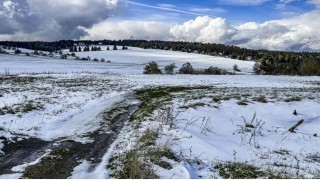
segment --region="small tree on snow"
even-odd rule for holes
[[[254,74],[258,74],[258,75],[262,73],[261,66],[260,68],[260,63],[258,62],[256,62],[253,67],[253,70]]]
[[[179,73],[182,74],[193,74],[194,72],[193,66],[188,62],[184,64],[183,64],[181,68],[179,69]]]
[[[233,70],[239,72],[241,71],[239,68],[237,64],[236,64],[233,66]]]
[[[174,69],[176,68],[175,63],[172,63],[166,66],[165,67],[165,73],[168,74],[174,74]]]
[[[17,49],[13,52],[16,54],[20,54],[21,52],[21,50]]]
[[[144,74],[162,74],[161,70],[159,69],[158,64],[154,61],[150,62],[149,62],[144,69],[143,75]]]

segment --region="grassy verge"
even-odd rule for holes
[[[172,169],[172,165],[164,159],[169,159],[175,161],[179,161],[170,149],[171,147],[172,141],[168,141],[161,144],[156,143],[157,138],[161,129],[149,129],[144,131],[143,135],[139,137],[134,147],[130,150],[119,155],[113,156],[106,167],[112,171],[111,175],[113,178],[128,179],[150,179],[159,178],[154,171],[154,167],[157,166],[168,170]],[[159,114],[159,116],[169,116],[167,117],[156,117],[152,116],[155,111],[160,109],[166,105],[170,104],[176,93],[206,89],[210,87],[158,87],[156,88],[150,88],[138,90],[135,93],[135,97],[141,101],[139,108],[131,115],[130,119],[131,125],[137,128],[141,126],[135,126],[143,121],[156,121],[160,119],[171,119],[173,116],[169,114]]]
[[[154,171],[154,166],[156,165],[161,167],[165,169],[172,169],[172,165],[164,160],[163,161],[163,157],[173,160],[177,161],[177,159],[171,151],[167,143],[162,145],[156,144],[156,139],[159,133],[155,130],[147,130],[139,139],[135,147],[129,151],[121,155],[113,157],[110,161],[107,167],[114,172],[110,175],[114,178],[121,179],[155,179],[159,178]]]
[[[259,178],[276,179],[284,179],[291,178],[282,174],[268,170],[262,170],[256,166],[245,163],[235,162],[221,162],[214,166],[214,167],[218,172],[221,177],[225,179],[255,179]]]

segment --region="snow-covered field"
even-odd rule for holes
[[[155,61],[163,68],[164,66],[174,62],[177,67],[181,67],[182,63],[189,62],[196,68],[207,68],[211,66],[219,67],[232,72],[233,65],[237,64],[242,72],[247,73],[252,72],[253,61],[240,61],[227,58],[202,55],[191,53],[190,54],[186,53],[170,51],[152,50],[145,50],[143,49],[130,47],[129,50],[84,52],[75,52],[76,55],[81,58],[85,58],[89,56],[91,60],[95,58],[99,60],[103,58],[107,61],[111,61],[111,63],[105,62],[101,62],[99,63],[91,61],[74,61],[72,57],[69,57],[70,61],[60,60],[55,54],[55,58],[45,57],[40,56],[32,57],[22,55],[18,56],[6,55],[1,55],[0,58],[1,67],[0,72],[4,73],[4,68],[9,68],[11,74],[22,73],[44,73],[48,72],[53,73],[76,72],[89,72],[102,73],[107,72],[111,73],[132,74],[142,74],[143,69],[148,62]],[[39,64],[42,64],[41,68],[39,68]],[[64,51],[65,53],[69,53],[68,51]]]
[[[112,63],[74,60],[61,60],[57,58],[16,55],[0,55],[0,74],[5,73],[5,69],[9,69],[9,73],[16,76],[0,76],[0,135],[15,143],[32,137],[54,142],[69,140],[86,144],[95,140],[86,134],[97,131],[100,127],[103,113],[111,109],[120,102],[135,103],[143,100],[133,96],[134,91],[151,87],[160,89],[165,87],[180,86],[190,88],[177,91],[165,91],[167,96],[156,96],[146,103],[157,107],[149,114],[134,122],[127,122],[116,141],[112,144],[99,163],[94,163],[89,160],[83,160],[72,172],[71,178],[108,178],[115,170],[106,168],[111,159],[137,147],[139,139],[147,130],[158,131],[156,145],[166,144],[179,160],[174,160],[163,157],[162,160],[170,164],[171,168],[167,169],[157,165],[151,165],[159,178],[220,178],[218,164],[225,162],[238,162],[252,164],[265,171],[280,172],[291,178],[305,178],[320,177],[320,156],[318,149],[320,142],[320,77],[234,75],[222,76],[188,75],[142,75],[143,67],[150,61],[156,61],[162,67],[174,61],[178,67],[188,61],[197,68],[204,68],[215,66],[231,71],[233,65],[237,64],[243,73],[250,73],[254,62],[241,61],[224,58],[177,52],[131,48],[125,51],[77,52],[76,56],[110,60]],[[172,108],[172,113],[176,115],[171,128],[167,124],[157,120],[157,114],[161,113],[164,104]],[[12,168],[12,173],[0,173],[0,178],[17,178],[22,176],[28,162],[21,162],[20,166]],[[301,119],[305,120],[297,129],[295,134],[287,131]],[[0,142],[0,153],[4,149],[3,137]],[[297,115],[292,114],[296,109]],[[256,117],[251,121],[255,113]]]

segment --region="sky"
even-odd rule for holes
[[[181,41],[186,41],[235,45],[248,48],[259,49],[298,51],[320,51],[320,22],[320,4],[320,0],[174,0],[67,0],[0,0],[0,40],[17,40],[21,41],[34,40],[44,40],[49,41],[67,39],[89,39],[93,40],[112,39],[135,39]]]

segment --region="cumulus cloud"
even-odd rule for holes
[[[194,20],[189,21],[184,23],[181,25],[177,25],[171,28],[170,32],[173,36],[175,40],[195,41],[204,42],[227,43],[227,41],[231,39],[231,37],[235,35],[237,30],[230,25],[227,21],[226,19],[220,18],[212,18],[208,16],[201,16],[203,17],[198,17]]]
[[[157,40],[167,40],[171,38],[171,36],[169,32],[171,25],[162,22],[148,21],[126,21],[108,20],[94,26],[94,27],[86,30],[88,35],[81,39],[92,39],[96,40],[107,39],[136,39]]]
[[[320,35],[318,31],[320,28],[320,24],[315,22],[320,22],[320,14],[319,10],[314,10],[314,11],[290,18],[279,20],[267,21],[263,23],[249,22],[238,25],[233,25],[223,18],[215,18],[207,16],[201,16],[189,21],[179,24],[172,25],[163,22],[147,21],[128,21],[107,20],[95,25],[91,28],[86,29],[88,35],[83,37],[83,39],[136,39],[159,40],[192,41],[190,42],[220,43],[256,49],[285,50],[312,50],[316,51],[320,49]]]
[[[320,24],[315,22],[320,22],[320,0],[309,0],[308,3],[315,5],[315,10],[299,15],[284,19],[267,21],[262,23],[252,22],[248,22],[238,25],[234,25],[228,22],[228,20],[223,18],[215,18],[207,16],[200,16],[192,20],[179,24],[172,25],[163,22],[143,21],[105,21],[85,30],[89,35],[83,38],[90,39],[137,39],[160,40],[191,41],[191,42],[220,43],[256,49],[285,50],[305,51],[306,50],[319,51],[320,47],[320,35],[318,31],[320,28]],[[292,0],[281,0],[278,2],[286,4],[294,1]],[[241,0],[237,3],[244,3],[249,1]],[[263,3],[259,0],[254,3]]]
[[[320,27],[320,23],[314,23],[320,21],[320,12],[317,10],[288,19],[269,21],[262,23],[250,22],[235,26],[228,23],[226,19],[219,18],[203,17],[199,17],[195,19],[176,26],[172,27],[170,31],[175,40],[196,41],[201,42],[222,43],[226,44],[239,45],[239,46],[257,49],[286,50],[319,50],[320,46],[319,42],[320,40],[320,35],[317,31]]]
[[[19,35],[23,36],[26,35],[32,35],[33,40],[35,38],[47,40],[64,39],[74,39],[86,35],[84,28],[90,28],[95,24],[100,22],[108,18],[117,12],[122,3],[117,0],[69,0],[67,1],[55,0],[0,0],[0,22],[2,25],[0,33],[3,36],[12,34],[14,38],[20,38]]]

